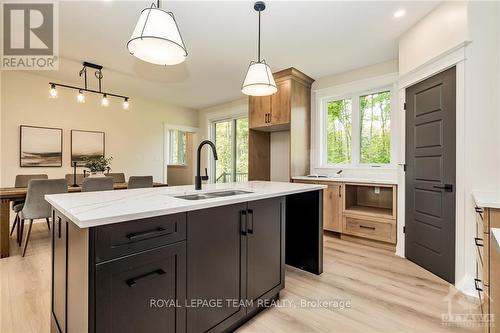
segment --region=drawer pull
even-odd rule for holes
[[[360,225],[359,225],[360,228],[372,230],[373,230],[373,231],[377,228],[368,226]]]
[[[484,245],[484,240],[481,238],[476,237],[474,238],[475,242],[475,245],[479,247],[483,247]]]
[[[479,283],[483,282],[479,279],[474,279],[475,289],[478,291],[482,292],[483,290],[482,288],[478,286],[478,281]]]
[[[132,287],[142,280],[147,279],[153,277],[162,275],[166,273],[163,269],[158,269],[156,270],[139,276],[134,278],[128,279],[126,282],[129,287]]]
[[[476,206],[475,209],[476,213],[478,213],[482,221],[483,220],[484,220],[483,216],[484,210],[481,208]]]
[[[248,231],[247,229],[248,234],[253,234],[253,226],[254,228],[253,219],[253,209],[248,209]]]
[[[157,229],[139,233],[136,233],[130,234],[126,236],[129,240],[133,242],[149,238],[156,236],[164,232],[166,230],[165,229],[161,227],[157,228]]]

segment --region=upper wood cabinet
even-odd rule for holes
[[[310,95],[310,88],[313,80],[304,74],[293,68],[292,68],[273,74],[275,79],[278,90],[275,94],[269,96],[249,97],[249,128],[268,131],[288,129],[292,118],[292,111],[295,101],[302,95]]]

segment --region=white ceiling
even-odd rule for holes
[[[257,15],[253,8],[253,2],[239,1],[214,2],[162,1],[162,7],[174,13],[189,53],[187,60],[181,65],[165,67],[145,63],[129,55],[126,45],[141,10],[150,5],[152,1],[65,1],[59,3],[60,70],[42,73],[65,82],[81,83],[78,73],[84,60],[104,65],[104,89],[110,92],[145,98],[198,109],[242,97],[240,87],[249,62],[256,59],[257,29]],[[318,78],[356,68],[397,58],[397,42],[399,36],[434,8],[439,3],[422,1],[358,2],[267,1],[267,7],[262,16],[262,55],[274,71],[294,66],[314,78]],[[406,9],[406,16],[396,20],[392,15],[399,8]]]

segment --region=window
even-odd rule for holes
[[[185,131],[170,129],[168,132],[168,165],[186,165],[186,149],[187,134]]]
[[[212,139],[216,145],[218,156],[218,160],[214,161],[212,175],[215,182],[222,183],[235,181],[240,182],[248,180],[248,118],[235,118],[212,122]]]
[[[390,163],[390,123],[391,109],[390,105],[391,101],[390,92],[384,92],[362,96],[360,96],[360,124],[361,128],[360,149],[360,163],[377,164],[385,164]]]
[[[352,102],[348,99],[342,99],[344,100],[331,101],[327,102],[327,160],[328,164],[350,164],[352,155],[351,142],[352,122],[351,124],[352,114]]]
[[[343,98],[333,99],[327,99],[324,104],[325,134],[325,151],[323,163],[330,165],[372,165],[389,164],[391,160],[391,145],[390,141],[391,133],[391,91],[379,91],[367,94],[351,94]]]

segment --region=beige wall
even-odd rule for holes
[[[113,156],[112,170],[116,172],[125,172],[127,178],[131,175],[153,175],[156,181],[163,181],[163,123],[167,122],[187,126],[197,126],[198,120],[197,111],[171,105],[160,105],[131,95],[130,110],[126,111],[121,108],[121,100],[110,98],[110,106],[106,108],[100,107],[100,97],[88,95],[85,104],[77,104],[75,91],[59,88],[59,97],[55,99],[48,99],[49,78],[25,72],[4,71],[1,75],[1,107],[0,111],[1,141],[0,186],[13,186],[15,174],[46,173],[51,177],[64,177],[64,174],[71,172],[70,159],[70,129],[104,131],[106,135],[106,156]],[[63,167],[47,168],[19,168],[19,128],[20,124],[63,128]]]
[[[401,37],[399,43],[399,72],[401,76],[423,64],[468,40],[469,40],[467,2],[446,2],[438,7],[405,33]]]

